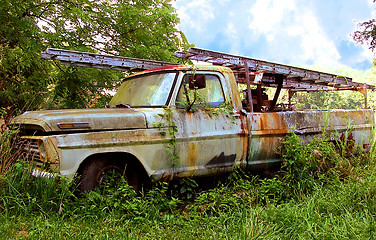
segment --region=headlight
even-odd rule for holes
[[[44,145],[43,141],[39,141],[38,145],[39,149],[40,157],[41,155],[41,160],[45,160],[46,158],[46,149]]]

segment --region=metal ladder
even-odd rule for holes
[[[97,68],[118,70],[125,71],[139,71],[169,66],[176,65],[178,64],[173,63],[158,61],[140,59],[109,55],[99,54],[87,52],[76,51],[60,49],[51,48],[47,48],[47,50],[41,54],[41,57],[45,59],[56,60],[60,61],[62,63],[60,64],[76,66]]]
[[[375,90],[375,86],[362,83],[353,82],[351,78],[336,75],[297,67],[291,66],[240,56],[233,55],[197,48],[190,47],[187,52],[176,51],[175,57],[211,63],[217,65],[228,67],[232,69],[236,77],[238,82],[247,84],[247,90],[248,102],[252,102],[251,85],[257,85],[257,97],[258,101],[262,102],[261,95],[261,86],[275,87],[277,90],[272,103],[272,110],[275,105],[280,92],[282,88],[289,90],[289,102],[291,105],[291,97],[297,92],[331,91],[350,90],[361,92],[365,98],[365,106],[367,106],[367,89]],[[257,80],[257,75],[261,75],[261,79]],[[252,104],[248,107],[253,111]]]
[[[344,77],[331,74],[280,64],[255,59],[246,57],[238,56],[196,48],[189,48],[188,52],[176,52],[175,57],[207,62],[217,65],[221,65],[231,68],[237,77],[239,82],[245,82],[247,73],[253,74],[262,73],[262,79],[261,84],[269,85],[273,85],[275,78],[279,75],[284,76],[284,88],[289,88],[296,91],[303,91],[328,90],[350,90],[359,87],[363,87],[374,90],[375,86],[362,83],[353,82],[351,78]],[[179,64],[166,62],[133,58],[69,50],[49,48],[40,55],[43,59],[57,60],[66,65],[109,69],[125,71],[139,71],[169,66],[177,65]]]
[[[248,72],[260,72],[264,73],[265,79],[263,79],[264,84],[268,84],[273,76],[279,75],[283,75],[285,79],[284,88],[290,88],[299,91],[322,90],[336,88],[339,90],[349,90],[358,87],[365,87],[374,90],[375,86],[362,83],[353,82],[352,78],[340,76],[332,74],[296,67],[260,60],[247,57],[232,55],[213,51],[197,48],[191,48],[186,52],[176,52],[174,56],[181,58],[212,63],[214,65],[219,65],[228,67],[239,73],[246,72],[245,66],[248,66]],[[242,81],[241,77],[238,81]]]
[[[185,52],[176,51],[175,56],[179,58],[206,62],[231,68],[239,82],[247,84],[248,99],[252,103],[251,84],[257,85],[259,89],[263,86],[276,87],[278,92],[273,100],[274,105],[282,87],[288,89],[290,97],[297,92],[352,90],[361,92],[367,99],[367,89],[376,90],[375,86],[363,83],[354,82],[349,78],[327,73],[290,66],[246,57],[227,54],[198,48],[190,48]],[[166,62],[133,58],[110,55],[60,49],[49,48],[40,55],[43,59],[59,60],[61,64],[77,66],[126,71],[139,71],[177,65],[179,64]]]

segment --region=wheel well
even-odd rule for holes
[[[113,152],[111,153],[101,153],[92,155],[88,157],[82,162],[81,163],[77,171],[78,176],[82,173],[82,170],[86,164],[87,164],[92,160],[98,158],[103,158],[112,159],[119,163],[120,166],[126,166],[134,171],[141,176],[141,178],[144,183],[145,184],[150,185],[151,182],[149,177],[145,169],[138,159],[133,155],[128,153],[125,153]]]

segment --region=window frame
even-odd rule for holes
[[[222,104],[223,104],[227,101],[226,92],[223,86],[223,76],[220,74],[216,72],[198,71],[196,72],[183,72],[181,75],[180,79],[179,84],[176,84],[176,86],[180,86],[176,89],[176,93],[174,97],[174,104],[176,108],[180,109],[184,109],[184,107],[179,106],[178,103],[178,97],[181,89],[183,89],[183,84],[185,84],[187,83],[184,83],[184,79],[186,76],[193,75],[203,75],[208,76],[208,75],[216,77],[219,83],[220,90],[222,94],[223,100],[224,101],[215,106],[214,107],[209,104],[211,103],[208,104],[211,109],[213,108],[213,109],[217,108]],[[205,107],[198,107],[198,109],[205,109]],[[200,105],[198,104],[194,104],[195,106]]]

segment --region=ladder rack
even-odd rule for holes
[[[248,72],[254,72],[263,74],[262,80],[259,83],[266,86],[278,86],[276,80],[279,76],[283,76],[283,83],[282,88],[286,88],[293,92],[306,91],[325,91],[348,90],[358,90],[361,88],[375,90],[375,86],[362,83],[353,82],[351,78],[316,71],[270,62],[239,56],[222,53],[203,49],[190,47],[187,52],[176,52],[175,57],[206,62],[231,68],[234,72],[239,82],[247,83],[247,67],[248,65]],[[256,84],[258,83],[252,82],[250,84]]]
[[[167,62],[148,60],[116,56],[111,55],[107,55],[85,52],[76,51],[60,49],[49,48],[41,54],[41,57],[45,59],[57,60],[66,65],[71,65],[76,66],[97,68],[118,70],[125,71],[139,71],[162,67],[174,65],[178,65],[176,64]]]
[[[353,90],[361,92],[364,96],[365,100],[365,105],[367,108],[367,89],[375,90],[375,86],[362,83],[353,82],[352,79],[332,74],[280,64],[239,56],[222,53],[198,48],[189,48],[187,52],[176,52],[175,57],[206,62],[231,68],[235,75],[238,82],[247,84],[247,90],[248,108],[253,112],[253,102],[251,85],[257,85],[256,100],[256,111],[260,111],[263,105],[262,92],[262,86],[268,86],[277,88],[275,95],[269,106],[268,110],[271,111],[275,108],[278,97],[282,88],[289,89],[289,103],[294,93],[304,91],[308,92],[317,91],[326,91]],[[49,48],[40,55],[45,59],[58,60],[63,64],[68,65],[127,71],[139,71],[170,66],[179,65],[174,63],[117,56],[92,53],[86,52]]]

